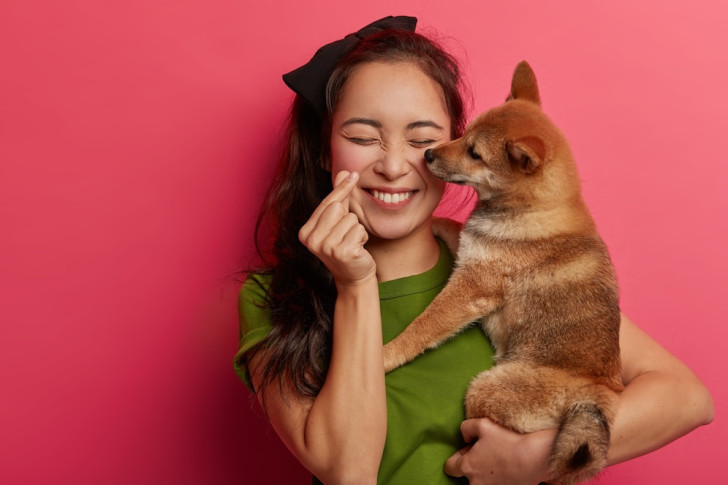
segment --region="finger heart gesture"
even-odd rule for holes
[[[355,283],[375,275],[376,264],[364,246],[368,239],[368,235],[365,229],[360,223],[357,216],[349,210],[349,197],[358,180],[358,174],[354,172],[341,171],[336,176],[334,189],[319,205],[299,232],[299,240],[326,265],[333,275],[337,285]]]

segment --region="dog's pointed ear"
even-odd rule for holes
[[[516,67],[514,71],[511,86],[511,91],[507,100],[520,99],[532,102],[540,106],[541,102],[536,77],[529,64],[525,61],[521,61]]]
[[[509,159],[514,166],[524,173],[529,175],[534,173],[543,163],[546,152],[546,148],[544,143],[540,138],[533,136],[529,136],[506,142],[506,149]]]

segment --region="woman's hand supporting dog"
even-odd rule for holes
[[[526,434],[520,434],[497,425],[486,418],[464,420],[461,426],[461,432],[465,441],[470,444],[453,455],[446,461],[444,469],[447,474],[456,477],[467,477],[470,485],[534,485],[545,480],[548,476],[548,460],[557,430],[547,430]]]
[[[366,483],[375,484],[386,435],[387,419],[382,350],[382,330],[375,262],[363,246],[367,239],[367,234],[354,215],[348,211],[348,197],[358,181],[357,174],[342,172],[337,175],[335,188],[321,203],[299,233],[302,243],[328,267],[336,279],[337,295],[333,318],[333,339],[331,359],[326,379],[318,395],[312,400],[302,398],[284,381],[280,387],[274,380],[269,386],[273,391],[258,396],[267,411],[270,422],[287,446],[310,471],[326,484]],[[248,364],[256,389],[267,356],[264,350],[257,353]]]
[[[612,428],[609,455],[609,466],[637,457],[661,447],[699,426],[711,423],[714,411],[712,399],[705,387],[691,370],[642,331],[622,314],[620,337],[621,354],[623,365],[622,376],[626,389],[621,393],[619,408]],[[445,472],[452,476],[467,476],[471,485],[520,484],[531,484],[548,481],[548,458],[557,430],[546,430],[523,435],[501,427],[485,418],[464,421],[461,427],[463,438],[470,444],[450,457],[445,464]]]

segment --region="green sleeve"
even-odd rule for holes
[[[246,279],[241,288],[238,299],[238,310],[240,329],[239,349],[234,358],[234,367],[235,371],[249,389],[253,390],[244,356],[245,352],[258,343],[265,339],[272,329],[269,312],[264,306],[266,296],[266,292],[270,282],[270,277],[263,276],[251,273]]]

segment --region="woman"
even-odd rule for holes
[[[423,151],[460,135],[465,122],[457,63],[434,42],[414,32],[415,18],[385,18],[338,42],[323,47],[307,65],[283,77],[296,93],[280,170],[260,215],[258,230],[270,229],[270,243],[261,243],[267,267],[249,276],[240,292],[241,346],[235,360],[237,371],[254,389],[274,429],[292,452],[322,483],[438,484],[459,482],[455,477],[467,477],[470,483],[532,484],[548,480],[547,459],[556,430],[521,435],[499,427],[485,419],[463,421],[462,401],[469,379],[492,364],[492,351],[484,335],[475,327],[384,377],[381,345],[398,334],[431,301],[447,280],[453,259],[444,244],[432,235],[433,214],[446,187],[426,169]],[[614,464],[653,450],[713,419],[711,396],[692,372],[624,317],[620,339],[625,386],[612,432],[609,461]]]

